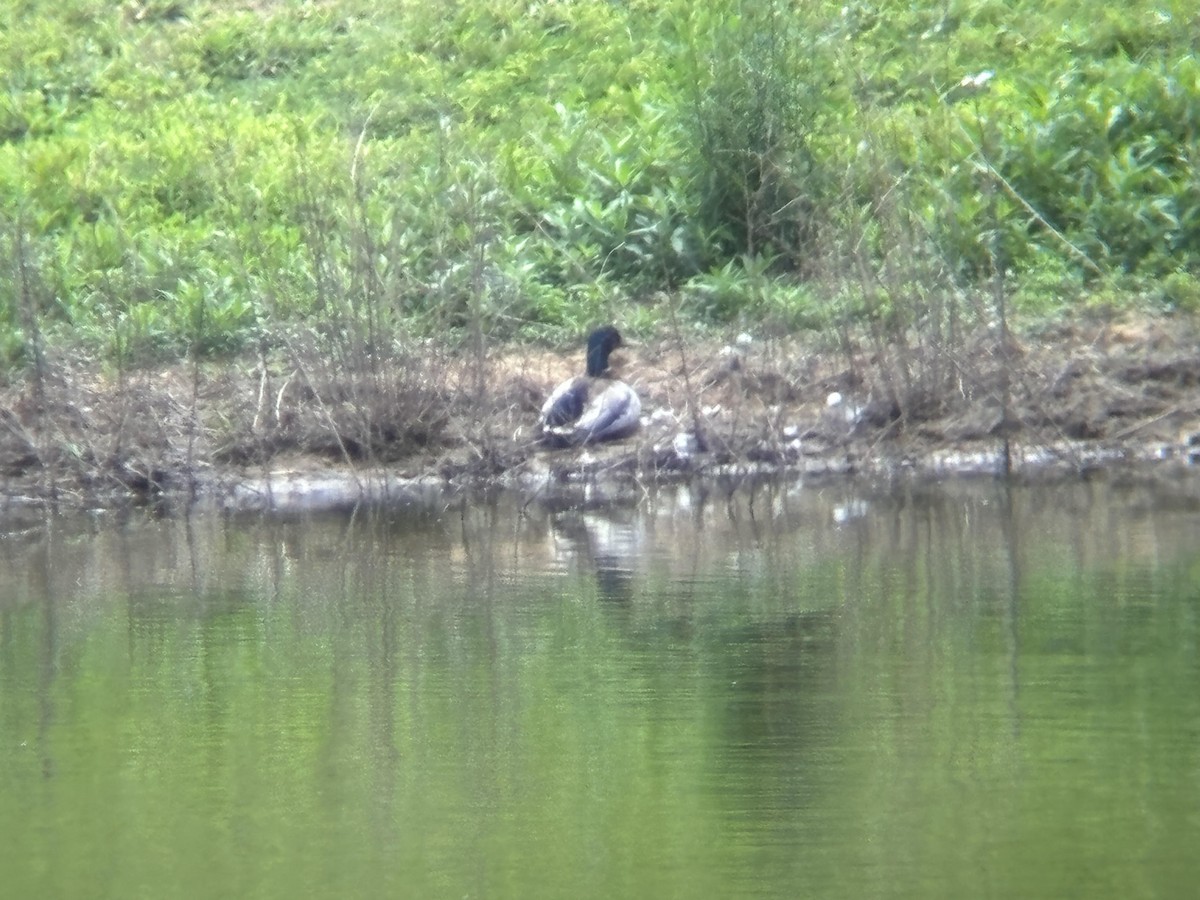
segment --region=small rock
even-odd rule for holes
[[[680,432],[674,438],[672,442],[672,448],[677,455],[682,458],[687,458],[692,456],[699,452],[699,442],[694,433],[688,432]]]

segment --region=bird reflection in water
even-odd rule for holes
[[[603,511],[568,511],[556,514],[551,520],[555,556],[562,561],[576,560],[582,569],[589,569],[594,572],[600,598],[615,603],[630,603],[634,594],[634,576],[638,559],[643,550],[644,528],[636,513],[619,510]]]

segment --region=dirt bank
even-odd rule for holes
[[[0,468],[4,505],[78,507],[206,496],[238,505],[270,505],[310,496],[316,503],[401,491],[421,493],[466,485],[514,484],[535,490],[585,480],[634,485],[707,474],[987,472],[1057,469],[1071,471],[1136,462],[1171,461],[1188,466],[1200,445],[1200,339],[1190,318],[1139,318],[1061,326],[1003,341],[988,331],[935,353],[887,344],[823,347],[801,340],[730,334],[728,342],[668,337],[629,347],[616,359],[622,376],[639,390],[644,402],[643,428],[634,438],[597,448],[553,452],[535,446],[533,426],[542,399],[554,384],[581,368],[583,354],[493,346],[468,354],[419,343],[387,358],[332,359],[317,347],[256,359],[111,373],[73,360],[55,359],[0,390]]]

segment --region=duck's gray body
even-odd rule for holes
[[[542,409],[542,432],[545,440],[553,446],[573,446],[626,437],[638,428],[641,411],[640,399],[632,388],[622,382],[607,379],[579,376],[560,384],[547,400]]]
[[[625,383],[605,376],[611,351],[622,345],[620,335],[613,327],[596,330],[588,339],[587,374],[569,379],[558,386],[544,404],[541,413],[541,431],[543,440],[552,446],[576,446],[625,437],[635,431],[640,422],[641,404],[637,393]]]

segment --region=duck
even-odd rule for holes
[[[568,379],[555,388],[543,405],[539,422],[542,441],[550,446],[559,448],[585,445],[626,437],[636,430],[640,422],[641,402],[634,388],[612,377],[609,362],[610,353],[623,345],[621,335],[615,327],[607,325],[594,330],[588,337],[586,348],[586,374]]]

